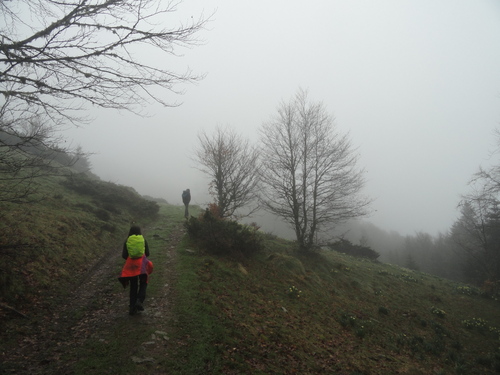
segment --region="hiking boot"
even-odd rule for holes
[[[132,306],[134,307],[130,307],[129,310],[129,315],[134,315],[136,314],[138,310],[136,306]]]
[[[137,302],[135,307],[137,311],[144,311],[144,306],[143,308],[142,302],[138,301]]]

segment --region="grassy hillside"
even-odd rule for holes
[[[494,374],[500,372],[500,304],[477,289],[425,274],[327,251],[304,257],[295,255],[293,243],[261,233],[265,250],[249,258],[232,259],[208,255],[181,233],[176,234],[180,242],[167,239],[183,224],[182,207],[161,203],[159,214],[157,204],[146,201],[130,188],[84,179],[47,179],[37,204],[2,206],[0,228],[3,234],[0,240],[0,301],[27,315],[25,320],[6,310],[1,310],[3,324],[9,328],[9,347],[21,342],[26,354],[34,344],[33,330],[42,330],[34,317],[72,294],[75,284],[109,253],[120,248],[131,221],[147,225],[156,268],[147,298],[155,314],[136,319],[128,319],[125,302],[112,302],[126,296],[114,277],[123,262],[117,259],[111,276],[94,289],[103,293],[98,302],[100,316],[89,318],[83,304],[58,325],[83,327],[81,337],[72,344],[65,330],[55,327],[51,337],[53,344],[38,342],[47,369],[35,373],[114,374],[308,374],[329,373],[350,375],[369,374]],[[4,368],[24,368],[23,351],[14,351],[20,360]],[[153,346],[151,337],[160,330],[165,344]],[[132,362],[146,345],[148,362]],[[88,327],[86,321],[97,321]],[[10,353],[4,346],[2,354]]]
[[[329,373],[353,375],[358,374],[489,374],[500,372],[499,331],[500,327],[499,302],[481,295],[480,291],[439,278],[397,267],[354,258],[333,252],[325,252],[306,258],[293,256],[291,243],[267,237],[267,252],[242,263],[180,250],[177,314],[177,356],[167,367],[171,373],[258,374],[306,374]]]
[[[115,250],[117,241],[122,240],[132,221],[151,221],[158,210],[158,205],[141,197],[137,192],[130,188],[89,178],[84,175],[76,175],[70,178],[62,177],[48,177],[40,181],[40,188],[32,203],[17,204],[2,202],[0,206],[0,284],[0,301],[22,309],[35,303],[43,307],[66,292],[68,285],[72,285],[100,259],[110,251]]]

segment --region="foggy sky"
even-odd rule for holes
[[[182,102],[181,107],[165,108],[154,105],[144,108],[151,116],[146,118],[108,110],[95,110],[91,113],[96,119],[87,127],[68,130],[65,134],[73,144],[96,154],[90,157],[95,173],[105,180],[133,187],[140,193],[167,199],[170,203],[181,204],[181,191],[190,187],[195,205],[208,203],[207,181],[191,160],[199,131],[204,130],[208,133],[218,125],[229,125],[253,141],[258,140],[258,128],[275,114],[280,101],[289,101],[299,88],[308,90],[310,99],[322,102],[334,116],[340,132],[348,132],[360,155],[360,165],[367,170],[365,193],[374,198],[373,214],[367,219],[382,229],[407,234],[423,231],[433,235],[448,230],[458,215],[457,205],[461,194],[467,193],[467,182],[480,165],[485,167],[498,160],[489,156],[495,145],[493,133],[500,120],[500,4],[497,0],[329,1],[252,1],[195,0],[182,2],[178,15],[181,20],[217,11],[207,29],[198,35],[205,44],[188,50],[177,50],[184,56],[164,61],[172,70],[181,72],[188,68],[207,77],[197,84],[177,87],[186,91],[183,96],[167,95],[168,100]]]

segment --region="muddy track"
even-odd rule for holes
[[[16,319],[16,328],[19,336],[17,347],[5,348],[1,354],[0,374],[71,374],[73,365],[78,359],[78,349],[88,338],[96,338],[100,334],[111,331],[114,324],[125,319],[141,319],[161,332],[165,332],[169,306],[168,300],[170,287],[169,280],[154,280],[165,285],[153,298],[148,298],[146,311],[137,316],[128,316],[128,291],[116,287],[117,283],[116,265],[121,255],[121,243],[117,248],[110,251],[101,258],[92,269],[83,276],[81,282],[68,298],[51,311],[37,311],[27,319]],[[173,270],[177,245],[184,233],[181,225],[172,230],[168,238],[164,239],[167,256],[165,264],[159,266]],[[155,352],[164,351],[164,347],[152,345],[148,349],[150,356],[155,357]]]

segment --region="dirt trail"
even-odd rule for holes
[[[105,255],[83,278],[82,282],[67,299],[52,311],[38,311],[33,313],[28,320],[20,318],[15,321],[19,339],[16,347],[6,348],[0,353],[0,374],[71,374],[73,366],[78,359],[78,349],[87,339],[96,337],[103,332],[110,332],[114,324],[125,319],[141,319],[145,324],[153,326],[160,333],[157,341],[148,342],[148,358],[131,358],[138,363],[153,361],[156,355],[164,355],[165,348],[160,345],[168,338],[162,333],[168,331],[165,326],[169,312],[168,298],[170,289],[169,280],[154,280],[164,284],[159,293],[153,297],[147,298],[146,311],[137,316],[128,316],[128,292],[117,287],[116,263],[121,256],[121,245]],[[182,225],[173,229],[163,246],[167,252],[166,262],[159,266],[173,270],[177,245],[184,233]]]

